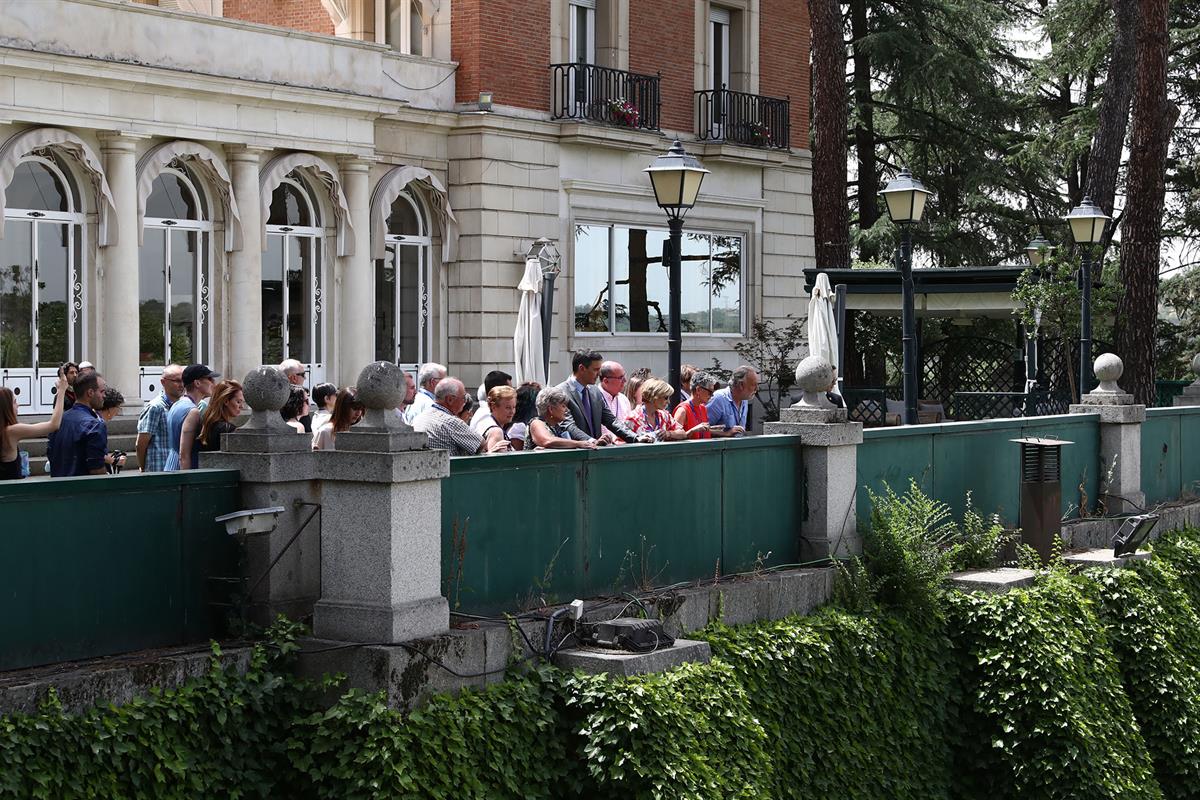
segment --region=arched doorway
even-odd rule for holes
[[[4,235],[0,242],[0,382],[12,389],[22,410],[43,413],[52,410],[57,369],[62,362],[80,360],[86,351],[84,316],[85,303],[84,232],[86,219],[77,188],[65,163],[48,147],[21,157],[5,190]]]
[[[324,231],[319,204],[304,177],[294,170],[283,178],[272,193],[266,223],[266,246],[262,261],[261,301],[263,330],[262,349],[264,363],[276,364],[293,357],[306,365],[312,385],[324,380],[325,323],[323,310],[324,284],[322,264]]]
[[[213,254],[213,224],[211,207],[198,179],[180,161],[173,161],[155,177],[145,207],[143,239],[139,252],[139,359],[144,375],[161,374],[162,367],[169,363],[188,364],[211,361],[210,277]]]
[[[418,199],[409,190],[404,190],[394,199],[386,224],[383,257],[375,260],[376,334],[375,358],[379,360],[394,361],[407,370],[416,370],[419,364],[429,360],[429,321],[430,313],[429,292],[431,239],[427,215]]]

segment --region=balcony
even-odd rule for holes
[[[645,75],[583,63],[551,64],[552,119],[559,120],[565,119],[582,120],[622,127],[654,131],[659,131],[661,101],[659,76]]]
[[[790,100],[750,94],[722,88],[695,92],[697,137],[702,140],[717,141],[762,148],[787,150],[790,145]]]

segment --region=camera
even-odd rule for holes
[[[125,459],[127,455],[124,451],[114,450],[109,453],[112,458],[112,463],[108,467],[109,474],[119,474],[122,469],[121,459]]]

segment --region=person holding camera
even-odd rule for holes
[[[102,407],[97,411],[100,417],[106,425],[119,414],[124,401],[123,395],[116,389],[110,386],[105,388]],[[126,463],[127,457],[126,452],[114,450],[107,453],[104,458],[107,474],[119,474]]]

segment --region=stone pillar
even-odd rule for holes
[[[141,408],[139,369],[139,245],[137,207],[137,141],[147,137],[117,132],[102,135],[102,149],[107,177],[116,207],[115,227],[116,242],[100,250],[101,263],[102,307],[100,330],[101,339],[97,354],[81,353],[80,358],[93,360],[110,385],[120,390],[126,398],[126,410],[136,414]]]
[[[1098,467],[1105,507],[1109,514],[1135,513],[1144,508],[1146,501],[1141,486],[1141,424],[1146,418],[1146,406],[1133,403],[1132,395],[1122,392],[1117,383],[1123,372],[1123,362],[1115,354],[1103,354],[1094,361],[1094,372],[1099,383],[1096,389],[1081,398],[1082,403],[1070,405],[1070,413],[1100,413],[1100,450],[1101,462]]]
[[[858,422],[848,422],[847,409],[834,407],[824,395],[834,380],[833,366],[820,356],[808,356],[796,368],[797,384],[805,391],[802,400],[793,406],[782,410],[780,422],[766,423],[764,433],[800,435],[802,445],[802,459],[807,489],[806,518],[801,524],[800,559],[806,561],[828,558],[846,558],[862,553],[862,539],[857,529],[856,508],[857,476],[857,447],[863,440],[863,425]]]
[[[441,594],[441,479],[450,474],[447,451],[424,449],[426,437],[401,424],[393,412],[405,393],[403,370],[393,363],[380,361],[365,367],[357,380],[358,399],[367,407],[367,415],[354,431],[338,434],[335,451],[316,452],[323,501],[322,556],[322,596],[314,611],[314,635],[319,638],[352,642],[394,643],[448,632],[449,614],[447,601]]]
[[[339,159],[342,184],[347,200],[354,240],[353,254],[338,259],[339,282],[338,289],[338,302],[339,312],[336,373],[338,384],[343,386],[354,384],[360,365],[373,362],[376,357],[374,350],[374,272],[371,260],[369,163],[359,158]]]
[[[234,375],[245,375],[262,365],[261,265],[263,254],[263,233],[259,176],[261,149],[231,146],[225,149],[230,163],[233,193],[239,209],[243,238],[242,247],[228,254],[228,279],[225,296],[225,327],[228,333],[227,373]]]
[[[1200,406],[1200,353],[1193,358],[1191,365],[1192,372],[1197,375],[1197,379],[1183,390],[1182,394],[1174,398],[1173,405],[1178,407],[1187,406]]]
[[[295,620],[309,616],[320,594],[320,541],[321,515],[304,524],[321,503],[321,485],[316,479],[316,454],[311,451],[311,437],[298,434],[285,423],[278,412],[290,394],[290,382],[275,366],[263,366],[248,373],[243,382],[243,394],[252,411],[249,423],[222,437],[222,452],[200,452],[200,467],[239,470],[242,509],[284,507],[273,533],[250,536],[246,541],[246,561],[242,572],[246,590],[255,588],[249,599],[249,620],[255,624],[267,625],[282,613]],[[273,569],[270,564],[283,553]]]

